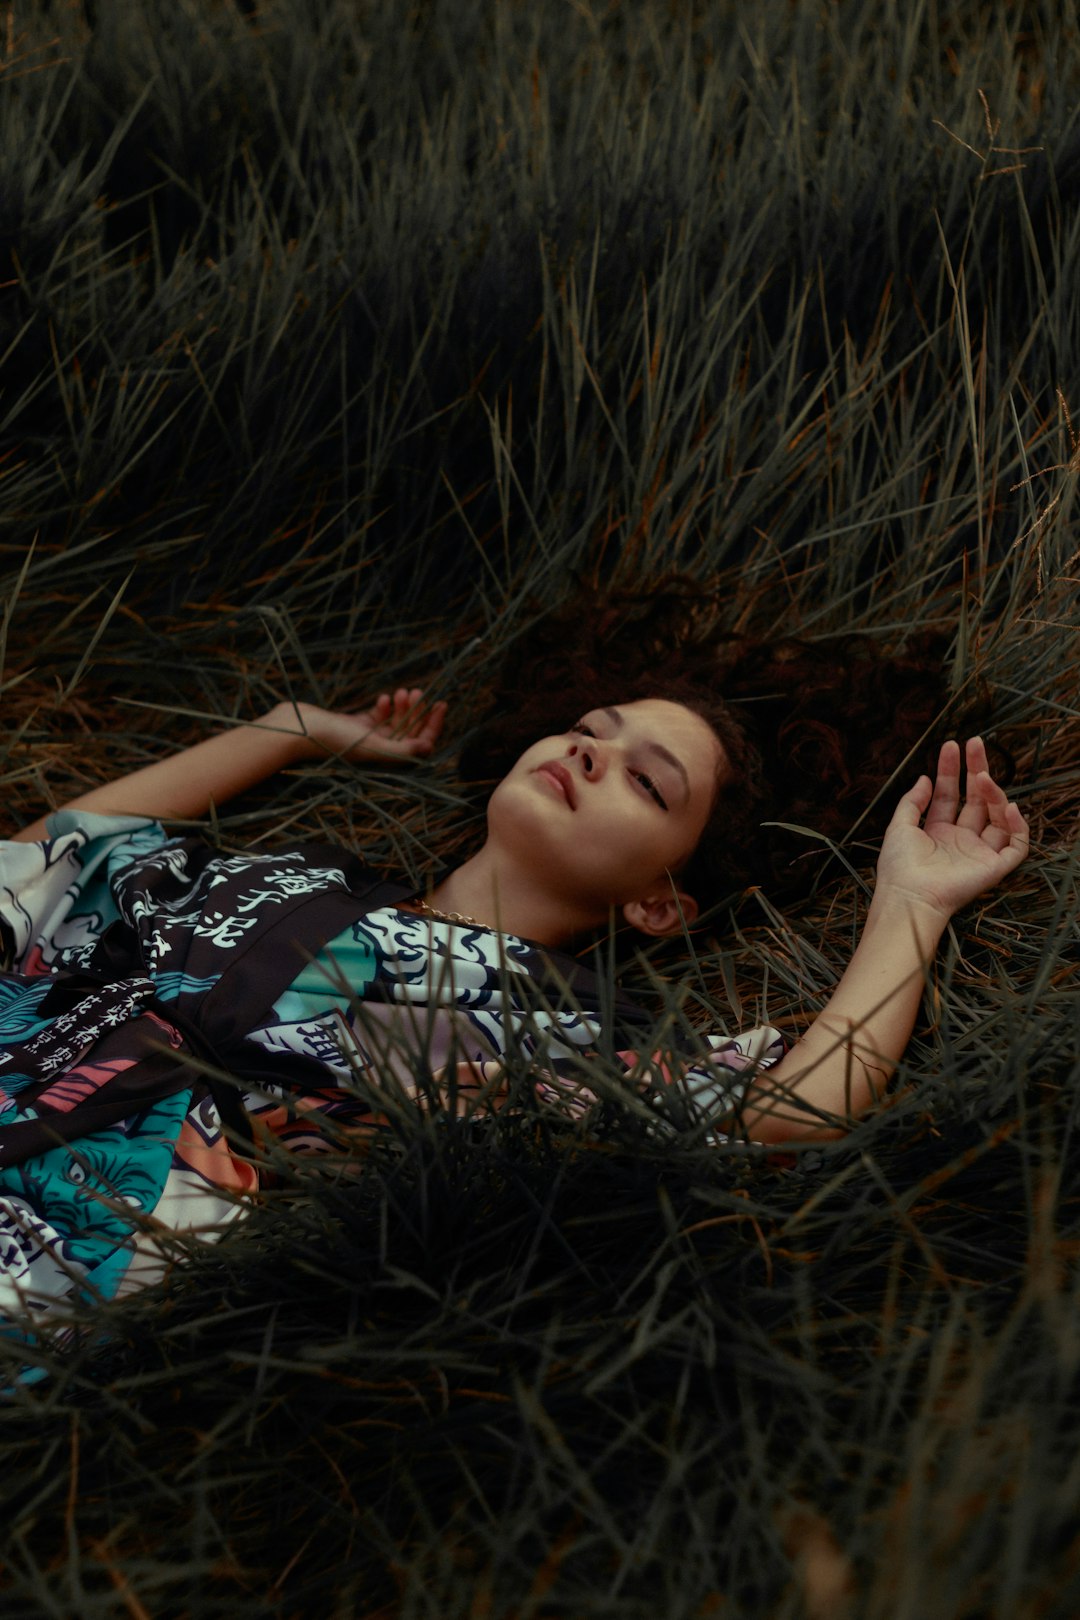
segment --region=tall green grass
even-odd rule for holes
[[[83,1319],[74,1344],[0,1345],[12,1374],[29,1359],[51,1376],[13,1391],[2,1414],[4,1614],[432,1617],[787,1617],[846,1612],[859,1620],[1064,1619],[1080,1609],[1076,1090],[1080,1067],[1077,916],[1078,232],[1080,34],[1073,4],[660,3],[92,0],[0,8],[0,694],[0,765],[11,827],[84,787],[290,694],[340,704],[407,677],[455,700],[447,756],[404,777],[331,766],[293,775],[221,813],[216,833],[236,844],[308,831],[416,876],[471,835],[449,763],[512,633],[586,579],[647,586],[672,566],[698,578],[733,626],[864,632],[892,643],[931,623],[950,630],[953,689],[988,679],[1036,850],[1008,887],[954,922],[893,1104],[836,1145],[778,1156],[656,1137],[633,1105],[612,1102],[588,1141],[523,1101],[484,1130],[417,1120],[359,1164],[293,1165],[267,1205],[213,1252],[182,1236],[163,1288]],[[863,886],[839,874],[788,915],[762,893],[726,939],[664,968],[651,993],[706,1028],[769,1019],[794,1035],[825,1001],[856,936]],[[829,1561],[849,1574],[846,1599],[814,1597]],[[842,855],[865,878],[873,857],[855,829]]]

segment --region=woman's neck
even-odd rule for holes
[[[440,911],[467,916],[480,924],[551,946],[567,945],[576,935],[596,927],[596,919],[552,893],[499,857],[487,846],[450,873],[426,898]]]

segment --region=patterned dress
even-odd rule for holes
[[[598,1049],[640,1068],[634,1037],[652,1021],[630,1002],[605,996],[599,980],[567,956],[485,928],[442,923],[398,907],[411,891],[378,878],[344,850],[302,843],[271,853],[225,856],[196,839],[169,837],[157,822],[62,810],[48,819],[49,837],[37,844],[0,842],[0,1312],[42,1318],[68,1297],[110,1298],[156,1279],[164,1263],[154,1232],[186,1229],[213,1239],[249,1208],[273,1141],[295,1151],[319,1151],[372,1128],[371,1105],[357,1076],[374,1075],[414,1093],[431,1073],[496,1060],[513,1048],[535,1064],[540,1092],[572,1114],[592,1101],[587,1070]],[[731,1111],[751,1072],[777,1061],[784,1048],[776,1031],[765,1026],[739,1036],[698,1041],[699,1059],[681,1067],[680,1081],[699,1108],[719,1118]]]

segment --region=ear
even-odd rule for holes
[[[623,906],[623,915],[628,924],[643,933],[655,937],[665,937],[681,933],[684,927],[692,926],[697,919],[699,907],[691,895],[677,888],[669,880],[665,887],[651,892],[640,899],[628,902]]]

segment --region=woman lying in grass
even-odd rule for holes
[[[619,917],[645,937],[677,934],[693,924],[703,897],[694,892],[702,841],[760,802],[760,762],[734,709],[661,678],[649,689],[607,694],[522,752],[491,793],[483,846],[425,891],[380,880],[342,849],[299,844],[271,853],[224,857],[196,838],[168,838],[157,818],[196,818],[285,766],[332,756],[381,767],[432,752],[446,708],[404,688],[353,714],[282,704],[263,717],[86,794],[0,847],[0,905],[9,971],[0,978],[0,1307],[40,1312],[70,1292],[109,1297],[160,1270],[152,1227],[218,1230],[258,1187],[260,1142],[309,1151],[378,1125],[355,1082],[358,1068],[459,1112],[495,1109],[505,1096],[501,1059],[511,1048],[534,1061],[540,1095],[574,1115],[590,1104],[589,1071],[598,1049],[614,1055],[640,1089],[675,1080],[709,1130],[771,1143],[839,1134],[880,1095],[912,1032],[927,968],[951,915],[1016,869],[1028,850],[1028,825],[990,773],[981,738],[966,741],[966,798],[961,801],[960,747],[942,745],[933,782],[924,774],[900,799],[882,842],[875,889],[860,943],[824,1011],[787,1053],[773,1029],[691,1040],[683,1058],[641,1049],[652,1020],[565,954]]]

